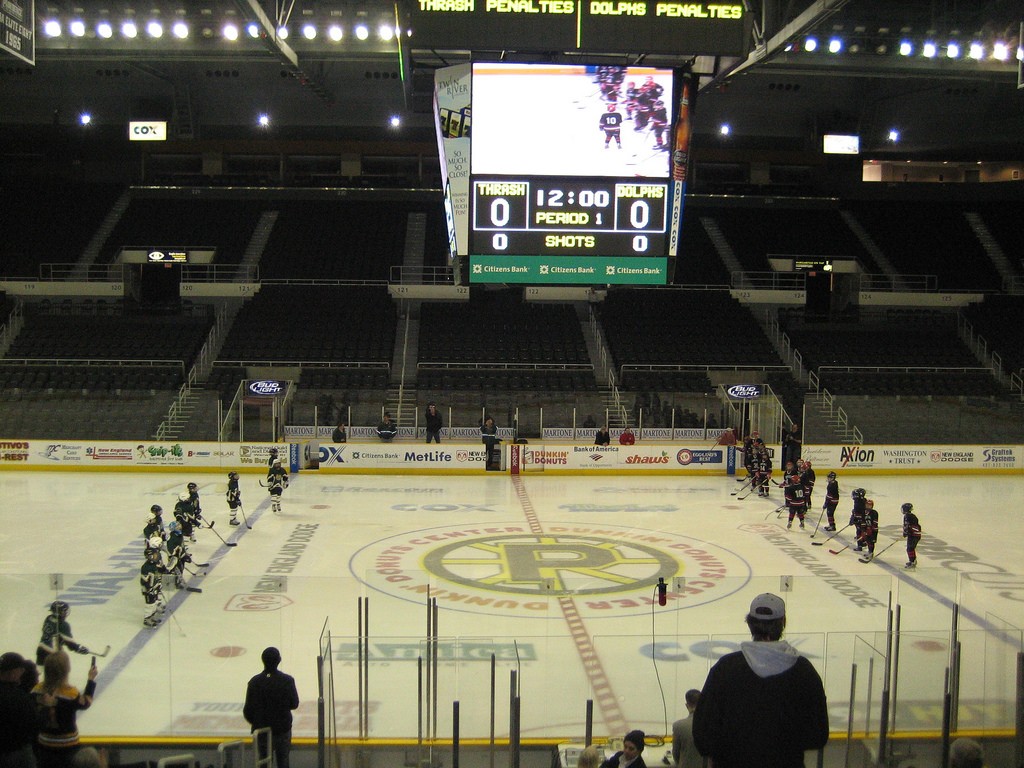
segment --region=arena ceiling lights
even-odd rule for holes
[[[1018,41],[992,40],[988,41],[972,40],[968,38],[940,40],[929,38],[923,39],[905,38],[870,38],[858,37],[846,38],[835,35],[824,41],[813,35],[808,35],[786,47],[785,52],[824,55],[826,51],[831,56],[850,55],[898,56],[905,59],[914,58],[939,61],[963,59],[1009,65],[1012,59],[1024,62],[1024,48],[1018,42],[1015,51],[1012,46]]]
[[[141,46],[149,45],[148,53],[180,50],[202,52],[216,45],[228,48],[250,44],[263,36],[260,26],[234,8],[205,8],[194,3],[184,4],[176,3],[172,8],[155,8],[147,5],[116,12],[76,8],[71,12],[43,7],[37,17],[38,38],[42,47],[54,50],[75,50],[90,51],[128,49],[142,51]],[[278,38],[288,41],[297,51],[326,52],[384,44],[392,46],[400,31],[396,27],[393,9],[384,5],[347,6],[332,9],[319,6],[315,11],[303,10],[276,28]]]

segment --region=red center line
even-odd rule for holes
[[[557,599],[572,640],[580,657],[597,705],[608,731],[612,733],[624,732],[627,725],[621,707],[577,607],[575,600],[571,595],[561,595]],[[514,475],[512,480],[518,498],[531,532],[539,536],[544,532],[531,501],[527,494],[522,478]]]

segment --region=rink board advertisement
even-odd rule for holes
[[[298,446],[270,443],[226,443],[171,441],[102,441],[46,439],[14,440],[0,439],[0,469],[26,469],[60,468],[78,470],[107,470],[128,469],[157,470],[167,468],[253,468],[266,471],[272,448],[277,448],[280,456],[295,471],[298,466]]]
[[[825,467],[839,471],[853,471],[901,473],[982,472],[1024,472],[1024,445],[910,445],[852,444],[848,445],[804,445],[801,455],[803,459],[810,460],[815,467]]]

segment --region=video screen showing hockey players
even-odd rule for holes
[[[471,169],[474,175],[535,175],[668,178],[670,171],[673,116],[673,70],[634,66],[586,66],[535,64],[478,63],[473,65]]]

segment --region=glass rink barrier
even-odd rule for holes
[[[557,568],[535,583],[518,580],[505,552],[492,543],[454,545],[422,566],[379,568],[347,576],[351,552],[321,553],[340,574],[333,578],[306,578],[247,569],[237,555],[213,567],[191,562],[183,590],[165,584],[166,609],[157,627],[145,627],[137,558],[105,573],[4,574],[0,579],[2,649],[33,657],[53,600],[70,605],[63,631],[88,650],[72,654],[71,684],[84,689],[92,655],[100,668],[94,705],[77,718],[84,739],[247,738],[250,730],[241,713],[248,679],[261,671],[260,653],[269,645],[281,649],[281,670],[295,677],[300,697],[292,735],[307,744],[394,741],[420,746],[452,741],[453,735],[483,743],[604,740],[638,727],[653,737],[670,737],[672,722],[685,714],[684,692],[702,686],[712,664],[750,638],[743,621],[753,596],[772,591],[787,600],[787,640],[812,662],[824,682],[833,737],[883,749],[897,737],[920,735],[934,739],[943,730],[944,702],[951,700],[951,731],[1005,736],[1013,732],[1020,694],[1016,671],[1022,649],[1022,629],[991,609],[991,589],[956,574],[922,569],[916,575],[930,589],[909,589],[887,574],[715,578],[715,564],[666,580],[663,606],[656,575],[628,595],[608,589],[613,573],[561,575]],[[582,555],[563,543],[532,550],[541,561]],[[652,557],[637,548],[633,565],[650,565]]]

